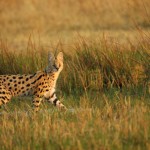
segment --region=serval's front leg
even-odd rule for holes
[[[50,93],[45,96],[45,97],[48,101],[49,102],[51,103],[59,109],[62,110],[67,110],[66,106],[64,104],[63,105],[61,101],[60,103],[60,101],[57,97],[55,91],[52,93]]]

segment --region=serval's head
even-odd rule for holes
[[[47,74],[48,73],[55,73],[53,72],[60,73],[62,71],[63,67],[63,53],[61,52],[59,52],[56,58],[55,58],[53,54],[49,52],[48,57],[48,65],[45,70]]]

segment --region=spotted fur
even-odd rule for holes
[[[56,83],[60,73],[62,71],[63,67],[63,54],[61,51],[57,56],[57,57],[53,62],[53,58],[50,54],[49,59],[49,64],[45,71],[39,71],[34,74],[24,75],[26,74],[20,75],[0,75],[0,106],[9,102],[13,96],[26,96],[28,95],[33,96],[33,102],[34,110],[37,111],[39,110],[39,106],[43,98],[48,100],[48,102],[50,102],[56,106],[61,109],[66,109],[66,107],[57,99],[55,91]]]

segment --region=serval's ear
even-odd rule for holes
[[[60,73],[61,72],[63,68],[63,53],[61,52],[59,52],[56,58],[55,63],[55,65],[58,69]]]
[[[63,63],[63,52],[59,52],[57,56],[57,59],[58,61]]]
[[[46,70],[47,73],[50,73],[53,69],[54,60],[54,56],[49,50],[48,55],[48,65],[45,70]]]
[[[51,66],[53,65],[54,61],[54,56],[49,50],[48,55],[48,65]]]

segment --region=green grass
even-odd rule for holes
[[[116,96],[110,97],[113,99],[109,99],[107,95],[103,94],[94,96],[92,100],[90,96],[84,95],[77,99],[73,96],[65,98],[64,103],[69,107],[74,108],[74,111],[60,112],[55,109],[51,106],[48,106],[48,104],[44,103],[41,109],[37,114],[33,114],[29,105],[31,103],[30,100],[23,99],[20,101],[14,99],[11,103],[8,104],[7,109],[8,112],[3,112],[0,116],[1,127],[0,128],[0,140],[1,149],[75,149],[128,149],[148,149],[150,140],[150,126],[149,128],[150,120],[150,109],[148,101],[143,99],[139,99],[136,97],[132,98],[130,97],[123,97],[121,94]]]
[[[117,46],[112,43],[111,44],[105,39],[98,42],[90,42],[82,39],[79,43],[74,44],[74,51],[70,53],[66,51],[60,45],[59,49],[64,52],[64,69],[60,76],[57,86],[57,95],[69,109],[68,111],[64,112],[59,111],[45,102],[42,104],[41,109],[38,113],[34,114],[31,107],[31,98],[13,98],[10,103],[0,110],[0,120],[1,124],[0,129],[0,149],[115,149],[148,149],[150,146],[150,91],[150,71],[149,52],[150,46],[148,41],[144,41],[136,45],[121,45]],[[0,52],[0,73],[2,74],[33,73],[38,70],[44,70],[47,64],[47,52],[42,46],[38,47],[30,41],[27,50],[22,53],[8,50],[7,44],[1,41]]]

